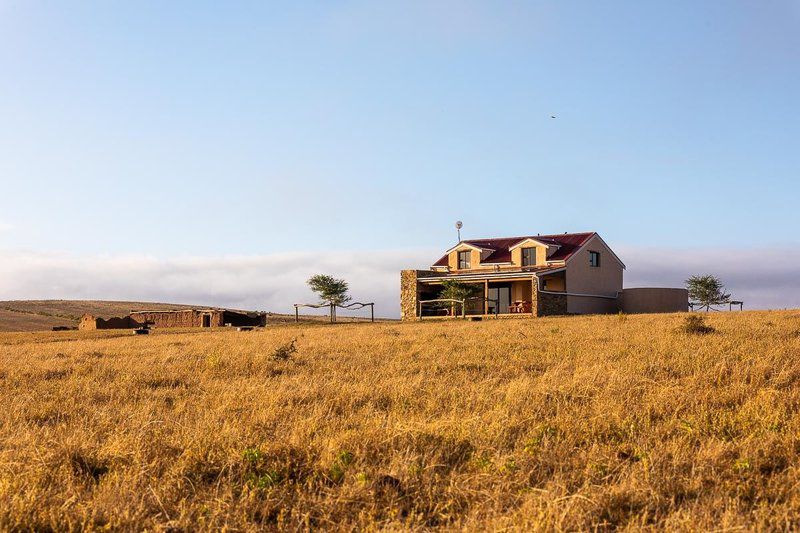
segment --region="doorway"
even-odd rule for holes
[[[488,314],[495,314],[495,306],[497,306],[497,313],[501,314],[505,314],[509,313],[509,308],[511,301],[511,283],[502,284],[492,285],[488,287],[487,299],[488,299]]]
[[[211,326],[211,316],[207,314],[206,314],[202,316],[202,327],[205,328],[210,328]]]

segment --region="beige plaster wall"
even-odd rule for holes
[[[595,236],[578,252],[567,261],[566,289],[568,293],[595,294],[610,296],[616,296],[623,286],[623,267],[602,240]],[[600,267],[593,267],[589,265],[589,251],[600,251]]]

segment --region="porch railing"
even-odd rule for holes
[[[499,314],[499,299],[481,298],[470,298],[462,300],[460,299],[448,299],[440,299],[422,300],[418,302],[418,317],[421,321],[423,317],[423,304],[442,303],[451,303],[453,307],[457,304],[461,305],[460,318],[466,318],[466,302],[471,301],[479,301],[482,303],[489,302],[494,303],[494,314],[496,318]]]

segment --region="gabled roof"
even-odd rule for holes
[[[583,233],[570,233],[551,235],[535,235],[505,238],[477,239],[464,240],[459,245],[464,244],[492,252],[480,262],[483,264],[511,263],[511,248],[525,240],[530,239],[545,244],[558,246],[557,250],[549,257],[547,261],[566,261],[597,233],[595,232],[587,232]],[[441,267],[448,266],[448,255],[452,248],[432,266]]]

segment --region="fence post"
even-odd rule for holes
[[[299,323],[299,309],[297,305],[295,305],[295,322],[298,323]]]
[[[374,322],[374,303],[372,304],[370,304],[371,312],[371,322]]]

